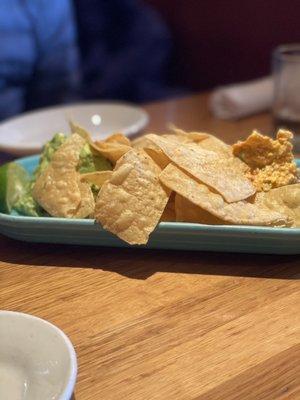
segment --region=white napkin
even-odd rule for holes
[[[270,77],[266,77],[257,80],[221,87],[214,90],[210,98],[210,108],[215,117],[223,119],[236,119],[264,111],[271,108],[273,99],[273,79]]]

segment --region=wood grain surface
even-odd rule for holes
[[[197,252],[120,249],[23,243],[0,236],[0,308],[30,313],[49,320],[64,330],[71,339],[78,355],[79,371],[75,394],[76,400],[267,400],[300,400],[300,285],[300,256],[282,256],[250,255]],[[265,114],[234,123],[215,120],[209,114],[206,94],[146,106],[151,118],[149,129],[163,131],[167,121],[188,129],[208,130],[232,141],[247,135],[255,127],[270,132],[272,128],[270,116]]]

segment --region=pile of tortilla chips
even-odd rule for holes
[[[148,134],[137,139],[132,142],[122,134],[116,133],[105,140],[93,142],[89,134],[81,127],[71,124],[72,134],[56,152],[49,166],[38,178],[33,191],[35,200],[52,216],[72,218],[94,218],[105,229],[111,232],[129,244],[146,244],[151,233],[160,221],[174,221],[208,224],[219,224],[252,225],[282,227],[293,227],[300,226],[300,185],[290,143],[293,134],[279,130],[276,141],[255,132],[245,141],[230,146],[210,134],[198,132],[187,132],[174,128],[171,133],[162,135]],[[80,150],[86,143],[90,145],[92,152],[108,159],[113,165],[113,171],[98,171],[82,174],[77,171]],[[98,188],[97,197],[92,190],[92,184]]]

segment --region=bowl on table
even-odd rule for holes
[[[30,315],[17,312],[5,311],[0,311],[0,399],[19,400],[71,400],[75,384],[77,373],[77,365],[76,354],[72,344],[68,338],[59,328],[44,320]]]
[[[25,113],[1,122],[0,127],[0,151],[17,155],[22,155],[35,154],[40,152],[45,143],[51,139],[55,133],[59,132],[66,133],[70,132],[69,121],[71,120],[82,126],[90,132],[94,140],[102,140],[111,134],[116,132],[120,132],[129,137],[137,133],[145,127],[149,121],[149,117],[146,111],[139,107],[128,103],[116,102],[91,102],[89,103],[81,103],[70,105],[63,105],[36,110]]]

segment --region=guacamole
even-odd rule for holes
[[[33,198],[31,193],[31,189],[29,189],[14,205],[13,209],[19,213],[19,214],[24,215],[38,217],[42,216],[46,216],[48,215],[45,210],[42,209],[39,205]]]
[[[110,162],[105,158],[99,154],[96,155],[92,153],[90,146],[87,142],[82,149],[80,153],[80,155],[78,167],[78,172],[81,173],[87,173],[104,170],[112,170],[112,166]]]
[[[44,147],[40,159],[39,164],[33,174],[33,178],[29,181],[25,183],[24,193],[14,205],[13,207],[19,214],[31,216],[47,216],[48,214],[39,205],[34,199],[32,195],[32,190],[36,180],[41,173],[46,169],[51,161],[54,154],[58,149],[66,140],[66,136],[61,133],[57,133]],[[80,153],[79,163],[77,169],[79,173],[86,173],[104,170],[112,170],[112,165],[108,160],[99,154],[93,154],[91,150],[90,145],[86,142]],[[95,197],[100,189],[94,185],[90,185]]]
[[[46,169],[51,161],[54,154],[59,147],[66,141],[66,137],[63,133],[58,133],[54,135],[54,136],[50,141],[46,143],[43,149],[37,169],[34,171],[34,175],[35,179]]]
[[[54,154],[57,149],[64,143],[66,139],[65,135],[61,133],[57,133],[44,147],[40,159],[39,164],[33,174],[33,179],[26,183],[26,188],[25,188],[23,196],[14,204],[13,208],[20,214],[30,216],[46,216],[48,215],[39,205],[34,199],[32,195],[32,190],[34,185],[37,178],[48,166],[51,161]]]

